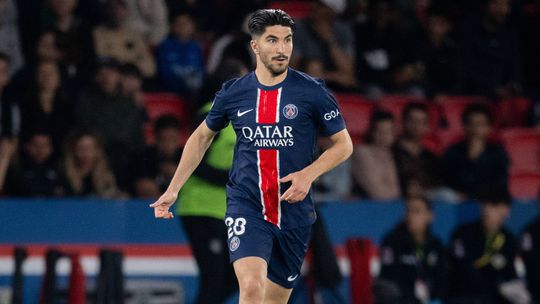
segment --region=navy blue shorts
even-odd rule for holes
[[[295,282],[299,276],[301,267],[306,254],[311,233],[311,225],[288,230],[281,230],[276,226],[259,218],[239,215],[233,215],[227,214],[225,221],[227,226],[228,238],[228,245],[231,263],[241,258],[253,256],[262,258],[268,263],[268,278],[273,282],[287,289],[293,288]]]

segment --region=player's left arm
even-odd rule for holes
[[[280,200],[284,200],[290,203],[295,203],[303,200],[308,193],[312,183],[321,175],[332,169],[347,159],[352,154],[353,148],[351,139],[347,130],[344,129],[328,137],[331,143],[329,148],[321,154],[319,158],[310,165],[299,171],[290,174],[280,179],[280,183],[291,182],[290,188],[282,194]]]

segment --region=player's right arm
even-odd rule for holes
[[[150,205],[154,210],[155,217],[167,219],[173,218],[173,214],[169,210],[170,206],[172,206],[177,199],[178,193],[184,184],[200,163],[206,151],[210,145],[216,133],[208,127],[206,121],[203,121],[195,131],[191,135],[185,145],[179,164],[171,181],[167,189],[156,202]]]

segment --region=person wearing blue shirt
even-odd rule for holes
[[[167,90],[181,94],[191,94],[197,92],[201,87],[203,83],[204,70],[203,55],[201,47],[193,38],[195,31],[195,23],[187,13],[181,13],[173,17],[170,36],[161,43],[157,50],[157,61],[159,77],[165,88]]]

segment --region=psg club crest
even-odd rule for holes
[[[288,104],[284,106],[283,110],[283,114],[285,118],[290,119],[294,119],[298,114],[298,108],[293,104]]]
[[[237,250],[240,244],[240,239],[236,236],[235,236],[231,239],[230,244],[230,251],[233,252]]]

